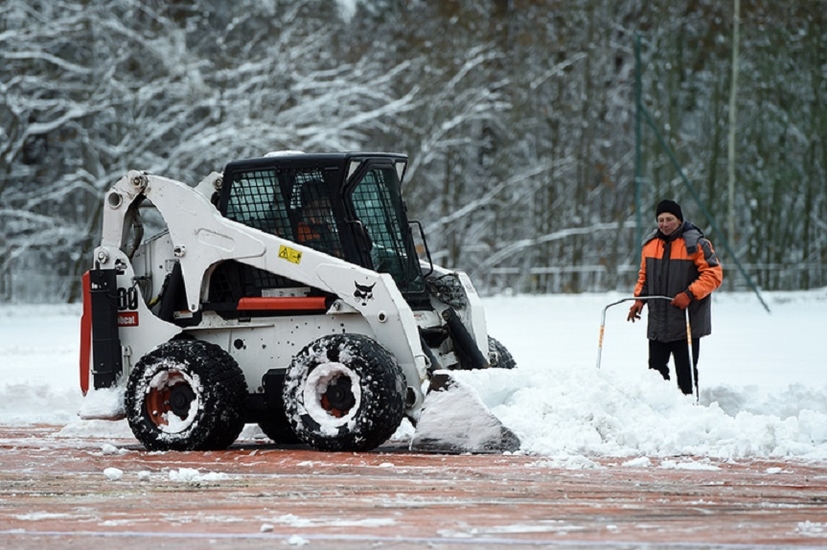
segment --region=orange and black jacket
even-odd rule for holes
[[[638,279],[634,296],[666,296],[672,298],[683,291],[691,297],[689,308],[691,332],[694,339],[711,333],[711,293],[722,284],[723,271],[712,245],[695,225],[685,221],[672,236],[665,236],[657,229],[644,238]],[[686,338],[686,325],[684,312],[667,301],[658,299],[646,301],[649,310],[647,335],[649,339],[664,342],[670,342]]]

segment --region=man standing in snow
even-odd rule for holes
[[[665,379],[670,380],[668,362],[671,354],[674,361],[678,386],[684,394],[691,394],[697,389],[699,348],[700,338],[711,333],[711,293],[722,284],[723,271],[711,243],[695,225],[684,221],[680,205],[672,200],[662,200],[657,206],[656,213],[657,227],[643,241],[639,276],[634,292],[635,297],[665,296],[672,299],[635,300],[626,319],[633,322],[639,318],[644,305],[648,305],[649,368],[660,372]],[[693,376],[690,370],[686,330],[685,311],[688,307],[692,339],[692,366],[696,388],[692,387]]]

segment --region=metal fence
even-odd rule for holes
[[[23,272],[5,272],[0,274],[0,303],[15,304],[30,304],[67,303],[71,294],[73,285],[80,285],[80,278],[72,276]],[[77,292],[75,296],[81,296]]]
[[[638,265],[626,265],[609,268],[603,265],[584,265],[580,266],[536,266],[527,268],[509,267],[493,268],[485,274],[472,274],[475,284],[482,295],[492,295],[504,292],[544,294],[618,291],[631,293],[637,278]],[[81,278],[72,276],[24,272],[0,272],[0,303],[65,303],[73,296],[79,297],[78,287]],[[746,264],[744,269],[761,290],[802,290],[827,287],[827,264]],[[735,270],[726,269],[722,291],[750,291],[747,281]]]
[[[560,267],[536,266],[523,269],[515,267],[494,268],[490,270],[480,291],[489,294],[495,294],[506,291],[533,294],[619,291],[632,292],[637,279],[638,265],[623,265],[610,268],[604,265],[585,265]],[[744,270],[760,289],[767,291],[781,290],[786,291],[827,287],[827,265],[814,263],[806,264],[792,264],[743,264]],[[751,291],[746,279],[735,269],[725,267],[723,291]]]

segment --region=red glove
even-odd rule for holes
[[[636,300],[630,309],[627,317],[627,321],[633,322],[636,320],[641,318],[641,315],[640,315],[645,303],[643,300]]]
[[[693,298],[689,291],[680,292],[676,295],[671,302],[671,305],[675,306],[682,310],[684,310],[688,307],[691,302]]]

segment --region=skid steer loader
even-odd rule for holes
[[[409,221],[400,191],[408,157],[393,153],[281,153],[228,163],[222,174],[214,172],[196,186],[139,171],[129,171],[104,197],[101,244],[94,251],[93,267],[83,277],[84,295],[81,328],[80,382],[83,393],[114,390],[119,397],[118,408],[86,417],[126,418],[135,437],[149,450],[201,450],[226,448],[235,441],[246,423],[257,423],[265,434],[278,443],[304,443],[321,451],[361,451],[376,448],[393,435],[406,415],[415,426],[429,412],[428,393],[440,393],[439,407],[451,407],[451,390],[464,386],[448,373],[451,369],[514,368],[514,359],[500,343],[488,335],[480,300],[466,274],[434,266],[424,245],[421,260],[414,243],[425,243],[420,224]],[[507,451],[519,448],[519,439],[478,402],[493,427],[492,435],[476,439],[472,433],[441,445],[431,434],[419,440],[420,450],[455,451]],[[158,233],[145,239],[144,226],[158,225]]]

